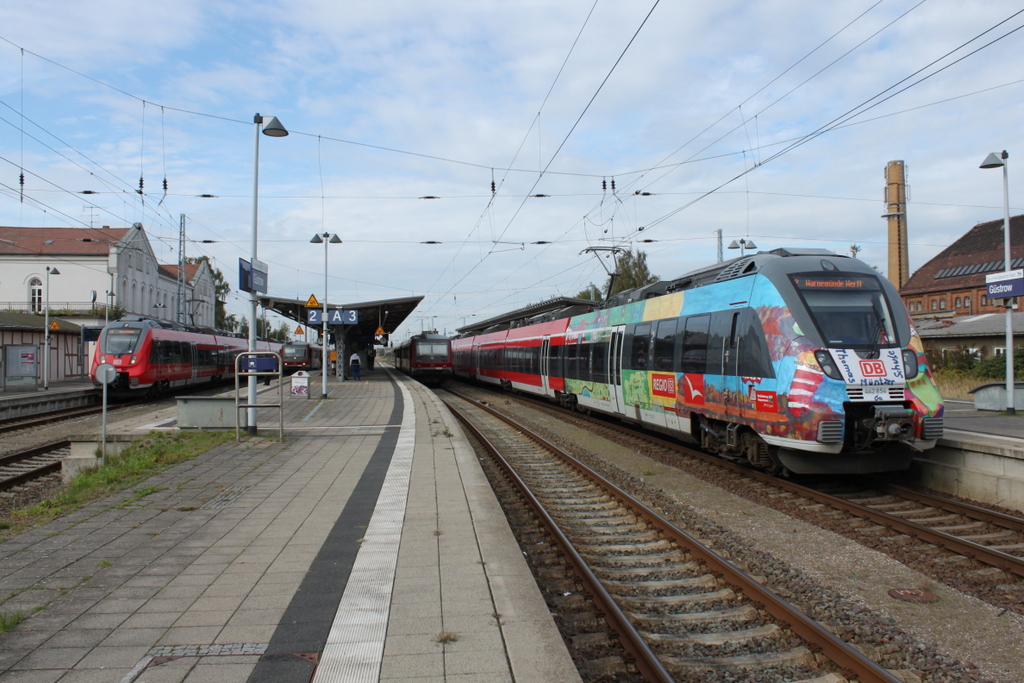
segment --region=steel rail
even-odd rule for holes
[[[660,514],[638,501],[565,451],[511,418],[458,392],[450,392],[499,419],[558,456],[566,463],[579,470],[611,496],[640,516],[652,522],[660,531],[704,562],[715,572],[726,578],[729,583],[737,588],[749,599],[758,604],[775,618],[784,623],[808,643],[817,648],[832,661],[841,667],[855,673],[862,683],[899,683],[899,679],[856,649],[846,644],[823,626],[739,569],[692,536],[678,528]],[[460,422],[467,424],[457,411],[453,410]],[[544,513],[544,517],[557,528],[557,524]],[[587,566],[586,573],[593,576]],[[475,435],[478,431],[470,427]],[[629,630],[635,632],[630,624]],[[615,610],[621,614],[616,605]]]
[[[0,490],[7,490],[23,483],[53,472],[60,471],[62,467],[62,461],[58,460],[0,480]],[[9,465],[62,448],[66,448],[70,445],[70,441],[64,440],[35,447],[16,453],[4,455],[0,459],[0,466]]]
[[[659,683],[674,683],[674,679],[664,667],[632,625],[617,604],[545,509],[542,504],[534,495],[527,484],[521,479],[499,450],[472,422],[463,412],[448,404],[449,409],[460,423],[478,439],[526,501],[533,512],[551,535],[568,563],[584,585],[585,589],[602,612],[609,626],[618,636],[624,648],[632,656],[637,667],[646,680]]]
[[[1019,577],[1024,577],[1024,559],[884,512],[771,475],[739,465],[685,446],[572,411],[530,397],[518,396],[523,400],[586,421],[592,422],[617,432],[654,443],[692,458],[845,512],[949,550],[988,565],[996,567]],[[1008,520],[1020,524],[1022,520],[995,512],[945,499],[936,498],[948,507],[963,506],[959,513],[971,516],[976,510],[979,515],[986,515],[981,519],[1001,526]],[[905,495],[894,485],[889,485],[895,495]],[[927,495],[910,492],[923,497]]]

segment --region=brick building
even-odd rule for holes
[[[1000,219],[977,225],[915,272],[899,292],[913,318],[952,317],[1004,312],[1004,307],[995,305],[987,299],[986,274],[1004,270],[1004,220]],[[1024,268],[1024,216],[1013,216],[1010,222],[1011,244],[1011,269]]]

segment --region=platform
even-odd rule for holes
[[[130,489],[0,545],[0,612],[22,611],[30,616],[0,638],[0,677],[5,681],[187,682],[480,681],[571,681],[580,679],[473,451],[449,412],[431,392],[391,370],[379,368],[358,382],[329,381],[329,399],[320,401],[320,376],[314,376],[309,397],[287,397],[284,442],[276,439],[277,415],[260,409],[260,436],[227,443],[136,486],[151,492],[134,500]],[[134,433],[173,428],[174,409],[110,428]]]

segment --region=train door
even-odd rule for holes
[[[609,358],[606,366],[609,373],[609,385],[612,404],[614,411],[619,414],[625,414],[625,404],[623,399],[622,380],[622,368],[623,342],[625,326],[621,325],[613,327],[610,343],[608,347]]]
[[[540,351],[540,370],[542,391],[545,396],[551,396],[552,394],[549,379],[550,374],[549,359],[550,336],[543,336]]]
[[[716,312],[712,317],[709,335],[709,372],[721,373],[719,387],[724,414],[730,417],[739,417],[742,407],[747,401],[745,388],[740,371],[742,350],[742,309]]]

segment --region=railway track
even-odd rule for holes
[[[69,452],[70,442],[65,440],[45,444],[18,452],[0,456],[0,492],[7,491],[53,473],[61,471],[61,458]]]
[[[4,434],[43,426],[63,421],[100,414],[102,410],[102,405],[94,405],[57,411],[7,420],[0,421],[0,434]]]
[[[870,478],[848,478],[802,483],[765,474],[701,452],[693,448],[610,421],[573,412],[530,397],[487,392],[496,399],[519,401],[534,409],[574,422],[597,434],[635,448],[668,465],[685,468],[690,473],[777,510],[858,539],[862,544],[881,550],[943,582],[1007,609],[1024,613],[1024,518]],[[1014,591],[1004,590],[1008,582],[1019,587]]]
[[[569,565],[645,681],[808,681],[837,683],[844,680],[896,682],[898,678],[841,640],[699,540],[692,537],[529,429],[492,409],[463,398],[442,395],[454,413],[496,459],[555,540]]]

